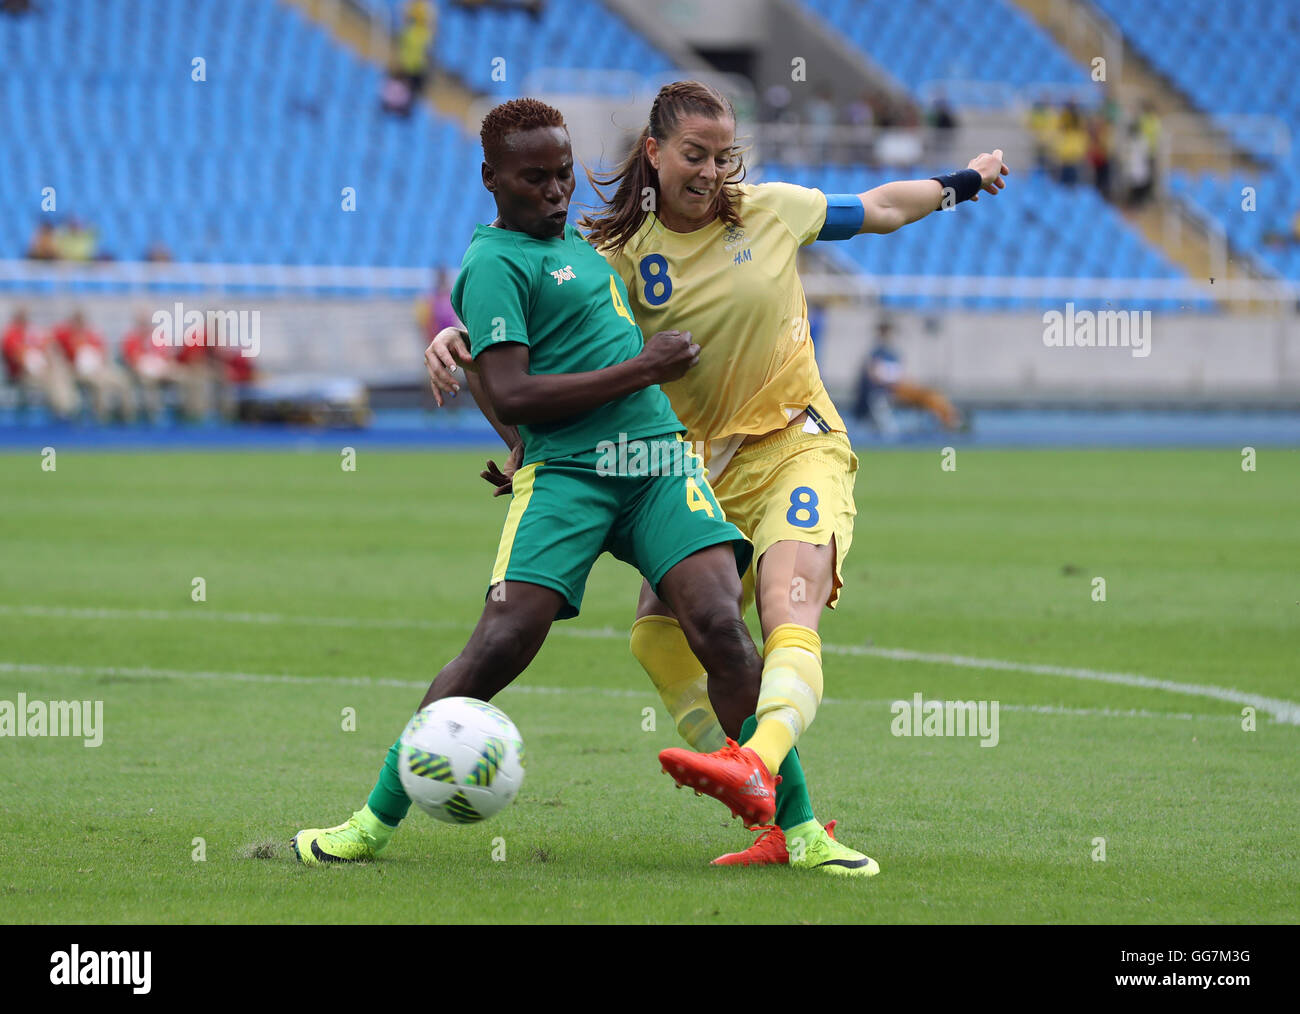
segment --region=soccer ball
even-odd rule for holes
[[[399,775],[408,797],[429,815],[444,822],[465,824],[481,821],[501,811],[516,797],[524,777],[524,745],[515,724],[499,709],[490,703],[467,697],[442,698],[424,708],[413,717],[401,736]]]

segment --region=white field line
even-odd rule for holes
[[[1115,684],[1209,698],[1256,708],[1282,723],[1300,725],[1300,703],[1204,684],[1191,684],[1128,673],[887,648],[823,643],[825,653],[978,669],[1017,672]],[[160,620],[204,619],[213,622],[298,625],[361,629],[443,630],[466,626],[460,622],[428,620],[298,616],[272,613],[238,613],[213,611],[199,606],[192,610],[139,610],[0,605],[0,615],[63,619]],[[627,632],[610,627],[584,628],[555,624],[553,634],[595,639],[625,639]]]
[[[391,620],[364,618],[299,616],[271,613],[227,612],[211,610],[197,603],[192,610],[134,610],[107,608],[0,605],[0,616],[13,616],[60,619],[118,620],[137,621],[165,621],[191,620],[269,625],[294,625],[365,629],[406,629],[433,630],[452,629],[464,625],[451,621],[426,621],[406,619]]]
[[[429,684],[422,681],[380,678],[225,672],[146,667],[81,666],[29,663],[0,662],[0,674],[65,676],[79,678],[170,679],[184,681],[218,681],[315,686],[381,687],[424,691]],[[1143,709],[1115,709],[1069,708],[1051,705],[1013,705],[999,703],[999,711],[1038,714],[1088,717],[1127,717],[1206,721],[1239,721],[1237,716],[1163,712],[1154,712]],[[576,695],[655,700],[649,689],[643,691],[593,687],[550,687],[516,683],[506,689],[503,694]],[[825,697],[821,703],[887,709],[896,702],[892,699],[846,699]]]
[[[1289,701],[1206,684],[1188,684],[1136,674],[963,656],[873,647],[829,645],[823,644],[823,650],[834,654],[859,655],[903,661],[911,661],[970,668],[1009,671],[1094,681],[1210,698],[1253,707],[1270,715],[1279,722],[1300,725],[1300,704]]]

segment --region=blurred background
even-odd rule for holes
[[[0,337],[0,443],[131,446],[329,442],[483,443],[494,439],[468,397],[434,409],[421,356],[431,334],[454,319],[448,294],[474,226],[495,216],[480,180],[479,120],[494,103],[525,94],[545,99],[566,114],[578,158],[597,171],[621,159],[664,81],[708,79],[734,98],[751,181],[784,180],[842,194],[964,166],[975,154],[1001,147],[1013,172],[1006,191],[893,233],[807,247],[802,272],[821,372],[859,443],[1300,444],[1300,188],[1291,185],[1300,120],[1300,3],[1282,0],[669,0],[0,0]],[[1050,336],[1090,316],[1134,329],[1124,348],[1056,348]],[[595,197],[580,181],[571,222]]]

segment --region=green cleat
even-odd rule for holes
[[[875,860],[838,842],[819,825],[811,823],[790,829],[786,834],[790,866],[795,869],[812,870],[835,876],[871,877],[879,873],[880,868]]]
[[[299,831],[291,841],[296,856],[303,865],[318,866],[323,864],[371,861],[385,848],[395,829],[381,822],[367,807],[353,814],[346,823],[327,829],[307,829]]]

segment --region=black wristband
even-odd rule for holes
[[[943,190],[940,208],[948,208],[976,196],[982,188],[982,177],[978,170],[968,168],[930,178],[940,183]]]

